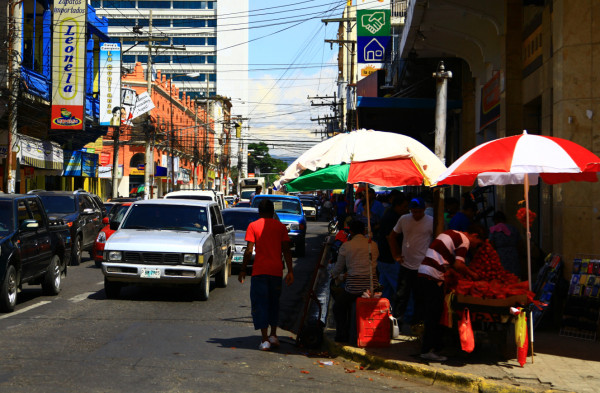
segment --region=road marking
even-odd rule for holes
[[[76,303],[82,301],[86,299],[91,295],[95,293],[96,292],[87,292],[75,296],[69,299],[69,301]]]
[[[32,305],[19,310],[11,313],[0,316],[0,319],[4,319],[7,318],[12,317],[19,314],[24,313],[32,309],[42,306],[46,304],[51,303],[51,301],[42,301],[40,302]]]
[[[104,285],[104,281],[102,281],[95,284],[96,285]]]

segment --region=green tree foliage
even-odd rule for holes
[[[278,174],[284,171],[288,166],[286,162],[276,158],[271,157],[269,153],[269,148],[267,144],[263,142],[257,143],[249,143],[248,148],[249,153],[248,160],[248,171],[256,173],[256,168],[259,168],[261,175],[267,178],[265,182],[269,185],[278,178],[278,175],[263,175],[267,173],[276,173]]]

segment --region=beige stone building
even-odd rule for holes
[[[441,59],[453,74],[448,86],[448,104],[446,161],[447,165],[474,146],[489,140],[522,133],[549,135],[575,141],[600,156],[600,0],[421,0],[397,1],[391,0],[392,18],[395,10],[401,10],[401,18],[392,19],[392,48],[385,72],[385,90],[381,89],[368,106],[363,106],[364,98],[358,97],[358,117],[360,126],[404,133],[419,139],[433,150],[432,135],[434,127],[435,80],[431,77]],[[573,258],[579,255],[600,256],[600,183],[566,183],[552,186],[541,183],[530,188],[531,209],[539,215],[531,230],[535,264],[539,257],[551,252],[562,256],[567,266],[564,276],[569,276]],[[488,196],[490,205],[505,212],[510,221],[517,225],[514,215],[524,197],[523,186],[497,186]],[[456,187],[446,193],[456,196],[470,189]],[[369,77],[357,84],[360,97],[361,83],[369,83]]]

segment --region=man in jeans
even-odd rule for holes
[[[268,199],[262,199],[258,207],[260,218],[249,225],[246,231],[246,237],[247,245],[238,279],[243,284],[246,276],[246,267],[250,260],[255,246],[256,252],[252,270],[251,286],[250,290],[251,310],[255,330],[261,329],[262,339],[259,349],[266,351],[280,345],[276,334],[279,315],[279,302],[281,291],[283,268],[281,257],[283,253],[287,270],[285,281],[288,286],[292,284],[294,279],[290,242],[286,227],[278,220],[274,218],[274,206],[272,201]],[[270,325],[271,331],[267,333]]]
[[[399,263],[399,270],[397,278],[397,282],[395,298],[393,305],[393,313],[396,318],[402,318],[402,323],[410,325],[413,321],[405,314],[411,297],[414,299],[414,289],[417,279],[417,271],[431,242],[433,234],[433,217],[425,214],[426,207],[424,201],[419,198],[415,198],[410,201],[408,206],[410,213],[400,217],[390,233],[388,237],[390,247],[394,260]],[[403,235],[401,250],[398,250],[396,238]]]
[[[381,222],[378,235],[376,239],[379,250],[379,256],[377,264],[379,275],[379,284],[383,286],[382,296],[388,299],[393,306],[393,301],[396,292],[400,266],[393,257],[388,241],[388,237],[401,216],[409,212],[408,207],[409,201],[404,194],[400,193],[393,199],[391,206],[384,212]],[[401,247],[402,241],[402,234],[396,238],[397,245]]]
[[[465,261],[469,249],[478,247],[485,238],[485,230],[479,225],[473,223],[465,233],[453,230],[448,230],[440,234],[431,244],[427,250],[426,255],[418,270],[418,274],[416,291],[417,297],[417,308],[421,310],[424,320],[424,333],[422,343],[421,358],[434,361],[446,361],[446,357],[439,354],[443,343],[443,331],[440,322],[444,299],[444,275],[447,269],[453,269],[464,275],[468,275],[474,280],[479,279],[478,275],[466,266]]]

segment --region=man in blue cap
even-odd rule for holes
[[[405,314],[410,298],[414,291],[414,286],[417,280],[417,273],[420,265],[432,240],[433,234],[433,217],[425,214],[425,202],[419,198],[414,198],[409,203],[410,214],[403,215],[399,219],[388,237],[389,244],[394,258],[400,265],[396,295],[392,310],[394,314],[397,318],[402,318],[402,322],[410,325],[412,321]],[[398,250],[395,238],[401,234],[403,235],[402,248]]]

